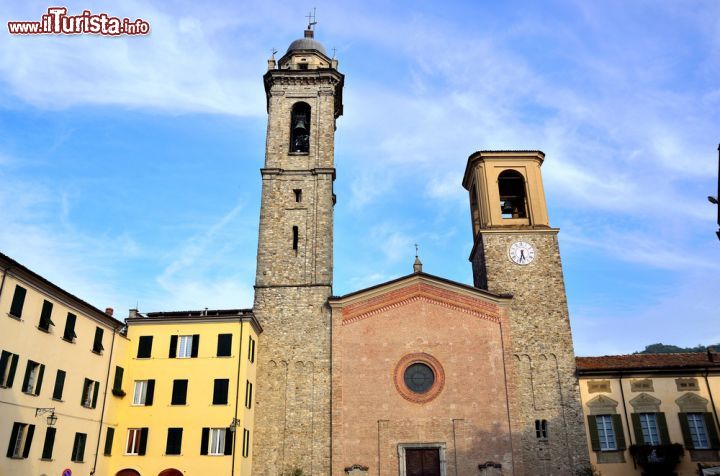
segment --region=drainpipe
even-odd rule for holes
[[[94,475],[96,471],[97,462],[99,454],[99,447],[100,443],[106,404],[108,397],[108,393],[109,377],[113,359],[114,342],[117,329],[113,326],[110,354],[108,360],[108,365],[106,378],[105,391],[102,406],[100,419],[98,433],[95,456],[94,457],[93,468],[89,475]]]
[[[242,358],[243,331],[244,323],[241,317],[240,322],[240,340],[238,348],[237,382],[236,383],[236,395],[234,416],[233,425],[237,422],[240,385],[240,373]],[[231,476],[234,476],[235,472],[235,461],[237,436],[238,426],[233,426],[234,429],[233,434],[233,442],[232,461]]]

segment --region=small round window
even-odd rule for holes
[[[394,379],[395,386],[399,394],[405,399],[415,403],[426,403],[436,398],[440,393],[444,385],[444,371],[439,361],[431,355],[424,353],[415,353],[406,355],[400,359],[395,368]]]
[[[405,384],[412,392],[416,393],[423,394],[430,390],[435,380],[435,376],[433,370],[429,366],[424,363],[414,363],[406,368],[404,375],[404,380]]]

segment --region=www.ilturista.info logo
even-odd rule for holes
[[[94,14],[87,10],[78,15],[67,16],[67,7],[50,7],[42,17],[40,21],[8,21],[8,29],[10,34],[22,35],[45,34],[91,34],[117,36],[122,35],[147,35],[150,31],[150,24],[142,19],[131,20],[127,18],[121,18],[110,16],[106,13]]]

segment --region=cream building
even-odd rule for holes
[[[102,311],[58,287],[5,255],[0,254],[0,423],[0,441],[6,454],[0,460],[0,475],[61,475],[67,468],[74,474],[92,474],[96,471],[98,442],[103,416],[106,411],[105,396],[108,391],[108,377],[116,348],[125,339],[118,333],[124,324],[112,318],[112,310]]]
[[[660,474],[697,475],[700,468],[720,467],[720,449],[718,411],[717,404],[720,397],[720,353],[710,352],[677,354],[642,354],[577,358],[581,397],[586,420],[586,435],[592,463],[602,475],[619,475]],[[653,465],[657,471],[666,463],[679,451],[683,453],[676,466],[663,468],[664,473],[651,473]]]

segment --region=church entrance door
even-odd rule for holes
[[[439,448],[405,448],[406,464],[406,476],[440,476],[440,459]]]

